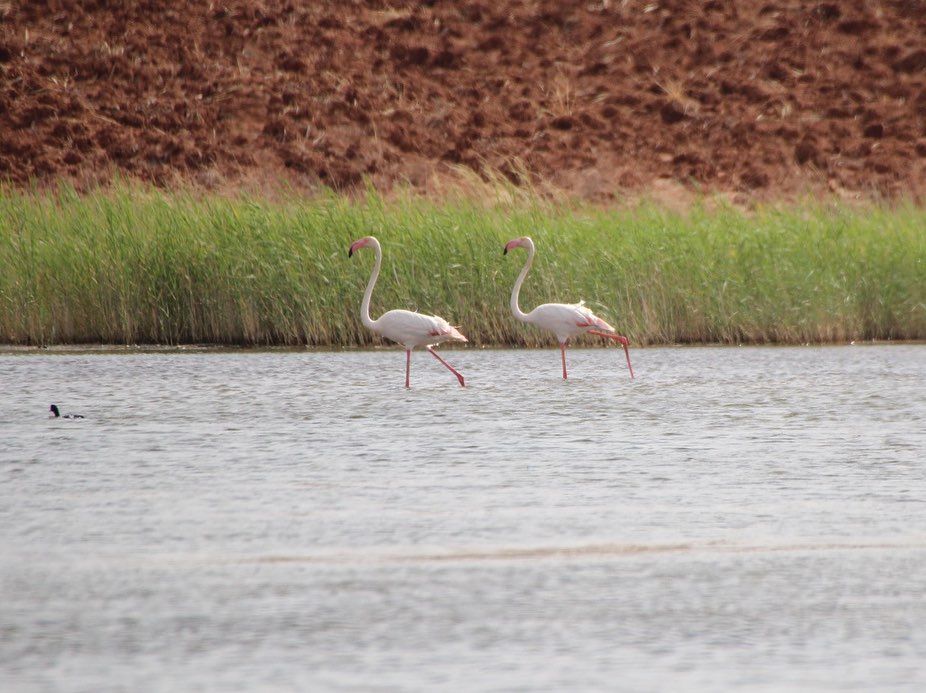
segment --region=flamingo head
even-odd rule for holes
[[[368,247],[376,243],[376,239],[371,236],[367,236],[360,239],[351,244],[348,256],[352,257],[353,253],[358,250],[362,248]]]
[[[533,242],[531,238],[527,236],[523,236],[509,241],[505,246],[503,254],[507,255],[512,248],[521,247],[531,250],[533,247]]]

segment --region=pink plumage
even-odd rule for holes
[[[445,341],[469,341],[458,330],[441,317],[424,315],[416,312],[404,310],[391,310],[371,322],[369,327],[383,336],[408,348],[435,345]]]
[[[567,379],[565,350],[568,339],[583,334],[592,334],[616,340],[623,345],[631,378],[633,378],[633,371],[630,361],[627,338],[616,333],[615,328],[597,316],[581,302],[574,304],[550,303],[539,305],[527,314],[519,308],[519,292],[530,268],[535,254],[535,247],[531,238],[526,236],[511,240],[505,245],[504,253],[507,254],[512,248],[521,247],[526,249],[528,254],[527,259],[513,287],[510,306],[515,317],[523,322],[534,324],[555,334],[560,344],[563,379]]]
[[[416,347],[425,347],[430,353],[456,376],[461,386],[464,386],[464,377],[433,350],[433,346],[446,341],[469,341],[462,333],[443,318],[400,309],[388,311],[375,320],[370,317],[369,308],[372,292],[380,272],[382,260],[382,249],[376,237],[368,236],[354,242],[349,248],[349,258],[356,251],[362,248],[373,247],[376,261],[364,295],[361,307],[361,321],[365,326],[390,340],[403,345],[406,351],[406,371],[405,386],[410,388],[410,368],[411,350]]]

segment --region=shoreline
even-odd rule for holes
[[[85,344],[63,344],[43,346],[0,344],[0,355],[94,355],[134,354],[251,353],[332,353],[381,351],[394,351],[404,349],[400,344],[388,344],[369,346],[345,346],[341,347],[307,346],[240,346],[216,344],[150,345]],[[798,343],[751,343],[727,344],[718,342],[630,345],[630,349],[707,349],[762,348],[784,349],[789,348],[824,348],[898,346],[926,346],[926,340],[872,340],[844,342]],[[448,343],[440,345],[440,351],[555,350],[559,348],[554,344],[536,346],[514,345],[469,345]],[[569,343],[569,350],[618,348],[607,343]]]

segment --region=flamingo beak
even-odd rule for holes
[[[367,243],[371,238],[367,237],[358,240],[352,243],[349,249],[348,256],[349,258],[352,257],[353,253],[363,247],[367,247]]]

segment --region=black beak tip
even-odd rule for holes
[[[503,250],[503,255],[507,255],[508,251],[507,245]]]
[[[352,256],[353,251],[351,247],[348,252],[348,257],[351,258]]]

